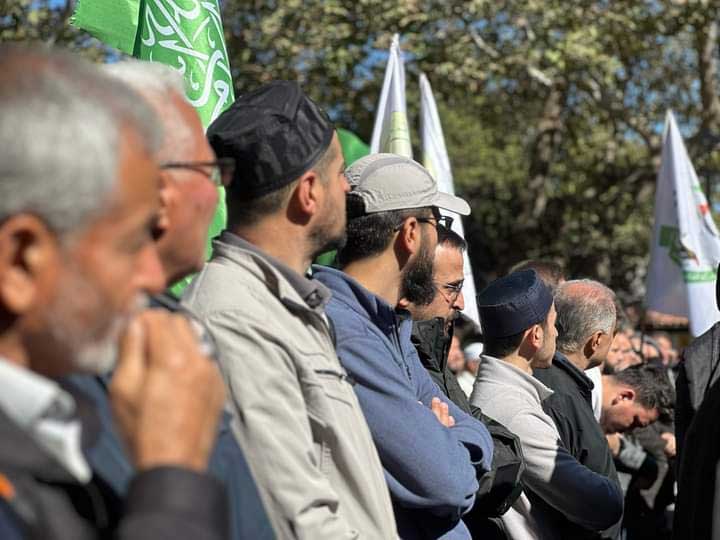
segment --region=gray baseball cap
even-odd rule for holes
[[[438,191],[436,182],[430,174],[423,166],[409,158],[389,153],[380,153],[366,156],[353,163],[345,172],[351,187],[351,192],[361,197],[364,203],[366,213],[370,213],[426,207],[436,207],[463,215],[470,215],[470,208],[467,202],[459,197]]]

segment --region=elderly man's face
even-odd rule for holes
[[[216,185],[210,180],[210,168],[199,166],[197,167],[175,167],[163,170],[163,185],[162,189],[167,219],[164,224],[162,234],[158,240],[158,249],[165,268],[174,274],[166,277],[173,281],[200,269],[204,261],[208,230],[218,202],[218,193]],[[197,113],[184,99],[176,95],[165,107],[173,107],[175,115],[179,115],[187,129],[182,132],[189,134],[191,141],[178,141],[176,136],[166,130],[165,141],[162,152],[163,161],[187,163],[206,163],[215,161],[215,155],[208,143]],[[161,119],[168,112],[159,111]]]
[[[30,315],[29,344],[30,356],[43,362],[36,370],[52,376],[74,371],[102,372],[111,367],[115,357],[116,342],[129,317],[137,308],[145,293],[156,293],[164,288],[165,279],[153,239],[155,233],[158,210],[159,171],[153,159],[145,153],[134,133],[124,129],[121,136],[117,183],[102,213],[82,230],[73,233],[47,253],[47,262],[34,312]],[[51,359],[48,365],[44,359]]]

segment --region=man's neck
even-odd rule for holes
[[[31,365],[31,358],[28,351],[23,344],[22,336],[11,329],[7,329],[0,337],[0,359],[21,367],[37,372],[49,378],[62,376],[66,374],[67,367],[52,361],[38,365]],[[47,359],[52,360],[49,356]]]
[[[401,273],[394,255],[388,257],[388,253],[384,253],[379,256],[355,261],[344,267],[343,271],[358,282],[369,291],[382,299],[394,308],[398,304],[400,293]]]
[[[501,358],[501,360],[525,372],[531,376],[533,372],[530,362],[526,359],[518,354],[512,354]]]
[[[300,274],[304,274],[312,263],[312,258],[308,253],[306,247],[308,243],[305,229],[285,224],[281,220],[268,218],[251,227],[234,227],[231,232],[257,247],[265,253],[275,258]]]
[[[576,367],[582,371],[588,370],[590,362],[589,361],[582,352],[577,351],[568,353],[561,351],[564,356]]]

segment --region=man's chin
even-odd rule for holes
[[[117,362],[118,356],[118,346],[116,342],[108,341],[91,345],[85,347],[75,355],[73,363],[76,370],[83,373],[97,375],[104,375],[113,371]]]

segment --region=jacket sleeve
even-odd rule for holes
[[[484,424],[461,409],[446,396],[423,367],[415,349],[408,352],[408,361],[416,379],[420,394],[417,398],[429,408],[433,397],[436,397],[448,404],[450,415],[455,419],[455,425],[451,428],[457,440],[465,446],[470,455],[471,462],[476,468],[479,474],[489,471],[492,463],[493,447],[492,438]]]
[[[409,508],[423,508],[435,515],[457,518],[472,507],[478,486],[470,452],[459,438],[467,429],[449,429],[440,424],[430,409],[418,395],[410,380],[409,366],[399,364],[389,349],[368,335],[339,340],[338,355],[356,381],[355,389],[383,464],[389,489],[396,504]],[[482,436],[478,434],[473,440],[478,446],[482,446]],[[482,459],[482,450],[477,451],[476,459]]]
[[[134,477],[131,482],[126,500],[126,511],[120,523],[116,537],[120,540],[148,540],[162,538],[171,538],[175,540],[223,540],[229,537],[228,523],[229,525],[228,508],[225,490],[221,483],[208,475],[176,467],[156,467],[140,473]]]
[[[358,531],[348,523],[340,508],[338,495],[331,486],[316,457],[309,412],[298,379],[299,374],[279,339],[267,325],[267,321],[249,320],[247,310],[242,310],[242,314],[224,311],[210,314],[205,320],[221,352],[221,368],[229,390],[229,402],[234,415],[232,427],[240,446],[245,450],[257,483],[270,493],[276,506],[282,513],[276,520],[286,523],[298,538],[329,539],[349,539],[358,537]]]
[[[506,426],[521,438],[526,467],[526,471],[523,478],[524,483],[527,488],[567,517],[567,519],[589,530],[598,531],[610,528],[621,519],[623,511],[623,495],[619,486],[609,478],[593,472],[573,458],[562,445],[552,420],[531,410],[520,411]]]

